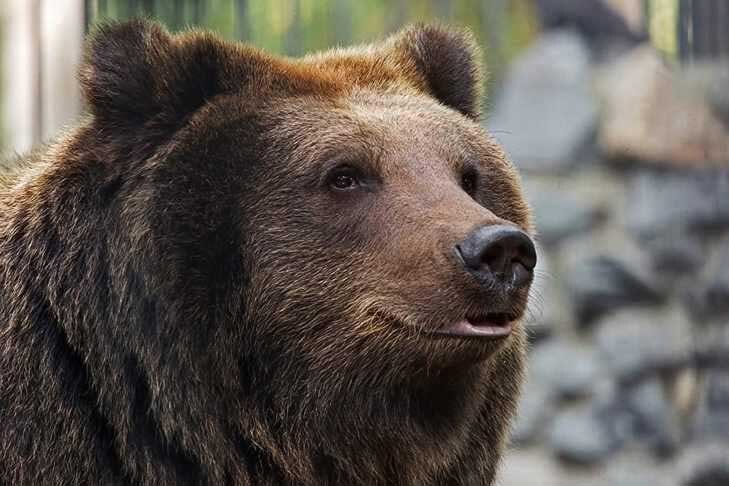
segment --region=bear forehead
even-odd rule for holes
[[[501,148],[479,124],[426,96],[416,94],[386,93],[369,90],[356,90],[345,95],[334,98],[309,97],[287,98],[263,115],[270,119],[270,136],[273,143],[291,144],[290,151],[301,162],[315,162],[323,157],[337,157],[352,154],[361,154],[374,160],[381,159],[384,154],[411,159],[437,158],[439,163],[445,162],[455,166],[486,159],[505,162],[506,157]],[[385,173],[389,166],[380,167]]]

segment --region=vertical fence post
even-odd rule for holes
[[[25,152],[39,139],[41,127],[40,72],[40,47],[39,22],[40,0],[5,0],[6,4],[2,12],[3,29],[2,54],[2,85],[4,93],[2,107],[2,126],[4,130],[3,140],[8,151]]]
[[[77,74],[78,67],[81,60],[83,38],[85,27],[84,0],[43,0],[40,21],[42,37],[41,54],[42,117],[41,136],[44,140],[56,133],[58,129],[74,121],[80,111],[81,103]]]
[[[80,97],[76,75],[80,60],[84,29],[84,0],[3,0],[5,4],[2,13],[3,30],[2,53],[2,84],[3,90],[2,119],[4,150],[22,153],[28,151],[32,146],[52,136],[58,129],[72,121],[80,111]]]

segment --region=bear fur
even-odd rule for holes
[[[328,51],[297,59],[281,58],[195,30],[172,36],[154,21],[140,20],[98,27],[87,42],[80,77],[88,112],[76,126],[0,174],[0,483],[10,485],[491,485],[515,408],[523,372],[525,330],[517,322],[510,337],[497,341],[433,336],[428,332],[496,301],[452,259],[452,246],[477,225],[508,223],[531,231],[530,213],[521,193],[519,178],[501,149],[478,125],[481,81],[477,50],[470,34],[437,26],[412,26],[377,44]],[[508,304],[521,317],[527,297],[523,291]],[[460,183],[465,170],[478,185]]]

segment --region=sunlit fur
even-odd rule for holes
[[[295,60],[277,57],[197,31],[172,36],[155,23],[136,21],[99,27],[90,37],[80,75],[88,112],[77,126],[0,175],[0,483],[16,485],[138,484],[145,485],[484,485],[492,482],[515,408],[522,375],[525,332],[519,324],[508,339],[497,342],[431,336],[427,333],[505,299],[495,288],[481,288],[453,257],[452,246],[479,225],[507,223],[531,230],[529,211],[521,195],[519,178],[502,151],[478,126],[481,81],[477,52],[469,34],[436,26],[413,26],[377,44],[330,51]],[[340,160],[364,164],[379,181],[372,192],[334,195],[320,180],[328,162]],[[460,188],[458,174],[466,163],[477,164],[484,184],[473,199]],[[510,311],[523,312],[525,291],[509,299]]]

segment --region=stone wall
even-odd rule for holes
[[[494,97],[487,125],[521,169],[527,194],[535,210],[541,255],[528,323],[532,334],[529,378],[499,484],[506,486],[633,485],[729,486],[729,145],[729,133],[710,95],[725,80],[716,69],[676,70],[665,64],[649,47],[640,46],[597,57],[581,35],[569,30],[550,30],[513,65],[501,91]]]

